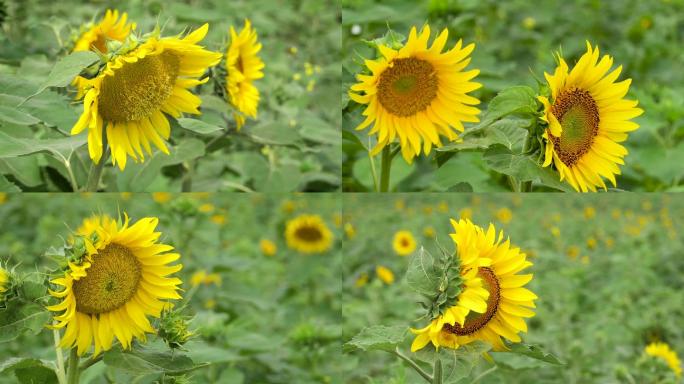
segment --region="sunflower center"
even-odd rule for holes
[[[318,228],[308,226],[304,226],[299,228],[295,231],[295,236],[300,239],[306,242],[316,242],[322,239],[323,235]]]
[[[402,238],[400,242],[401,246],[406,247],[408,247],[409,246],[409,242],[407,238]]]
[[[378,86],[378,100],[386,110],[394,115],[402,117],[411,116],[426,109],[437,95],[438,81],[433,65],[427,61],[415,58],[402,58],[393,60],[390,67],[385,70],[380,76]]]
[[[588,91],[580,89],[573,89],[559,94],[552,107],[552,112],[562,126],[562,130],[561,137],[550,136],[552,142],[555,150],[562,162],[567,166],[572,166],[585,154],[589,151],[594,139],[598,132],[599,120],[599,113],[597,104]]]
[[[115,244],[110,244],[93,256],[93,261],[91,267],[87,269],[87,275],[73,283],[73,291],[76,298],[77,311],[88,314],[96,314],[105,313],[119,308],[129,301],[136,292],[142,275],[141,266],[135,255],[128,248]]]
[[[99,98],[99,111],[104,121],[117,122],[123,122],[136,121],[149,116],[155,111],[159,109],[172,93],[176,78],[178,77],[180,60],[178,56],[168,50],[160,54],[148,56],[133,63],[126,63],[120,68],[114,70],[114,75],[104,77]]]
[[[463,336],[473,334],[485,326],[493,317],[497,312],[500,299],[500,286],[495,274],[490,268],[484,267],[480,267],[478,271],[478,275],[483,281],[484,288],[489,292],[486,311],[482,314],[470,311],[465,320],[463,326],[456,324],[455,325],[445,324],[442,329],[450,333]]]

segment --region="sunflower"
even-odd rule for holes
[[[681,378],[682,374],[682,364],[675,351],[670,348],[668,344],[661,342],[654,342],[645,347],[645,353],[650,356],[658,358],[664,361],[670,368],[673,371],[677,378]]]
[[[122,171],[125,167],[127,155],[136,160],[144,161],[143,149],[151,155],[150,141],[165,154],[169,153],[164,141],[170,134],[170,126],[165,113],[177,118],[183,113],[199,114],[200,98],[191,93],[188,89],[204,83],[209,79],[198,80],[210,66],[215,65],[222,55],[204,49],[196,44],[205,37],[208,30],[208,23],[184,37],[160,38],[152,37],[125,53],[113,56],[98,76],[88,82],[84,100],[84,111],[70,132],[75,135],[88,128],[88,144],[90,156],[95,163],[99,163],[103,150],[103,129],[106,129],[106,138],[112,150],[112,163],[119,166]]]
[[[226,53],[226,86],[230,104],[237,110],[234,114],[238,131],[244,125],[246,116],[256,119],[258,106],[260,97],[258,89],[253,84],[254,80],[261,79],[264,75],[262,71],[265,65],[257,55],[263,45],[257,41],[257,32],[252,28],[250,20],[245,19],[244,27],[238,35],[232,25],[230,29],[231,41]]]
[[[85,220],[76,233],[85,242],[86,254],[79,260],[70,260],[64,275],[50,282],[64,288],[60,291],[49,290],[50,295],[60,300],[58,304],[46,307],[49,311],[61,313],[54,315],[54,329],[66,328],[60,346],[64,348],[77,347],[78,355],[83,355],[94,345],[94,355],[110,349],[115,336],[124,348],[129,348],[134,337],[145,341],[145,334],[154,332],[147,315],[159,318],[162,310],[170,305],[165,299],[181,299],[178,290],[182,280],[168,275],[176,273],[183,267],[179,264],[171,266],[167,265],[179,259],[179,253],[167,253],[174,248],[168,245],[157,243],[160,233],[154,231],[158,223],[158,218],[144,218],[129,226],[129,219],[126,214],[123,224],[106,216],[96,216]]]
[[[4,300],[3,299],[4,294],[8,289],[7,284],[8,286],[9,280],[9,275],[7,271],[4,268],[0,267],[0,301]]]
[[[638,124],[629,120],[642,114],[643,110],[637,107],[638,101],[624,99],[631,83],[631,79],[615,82],[622,71],[622,65],[608,74],[614,59],[608,55],[604,55],[599,62],[599,47],[593,48],[587,41],[587,51],[579,60],[571,72],[562,57],[558,56],[559,64],[553,75],[545,73],[551,92],[551,98],[537,96],[544,106],[544,113],[542,120],[549,124],[542,136],[546,140],[544,166],[555,165],[560,175],[560,180],[566,180],[577,191],[596,191],[597,187],[607,189],[603,179],[607,179],[616,187],[615,175],[620,175],[618,164],[624,164],[623,158],[628,152],[620,143],[627,139],[628,133],[639,128]]]
[[[393,248],[396,253],[401,256],[405,256],[409,255],[415,251],[416,247],[416,243],[415,239],[410,231],[405,230],[401,230],[396,232],[393,238]]]
[[[288,221],[286,225],[285,234],[287,246],[303,253],[321,253],[330,249],[332,245],[333,235],[319,215],[301,215]]]
[[[126,12],[122,14],[119,20],[119,10],[107,10],[103,19],[99,22],[91,26],[77,38],[75,45],[72,52],[83,51],[94,51],[102,53],[108,53],[107,44],[107,40],[113,40],[123,42],[136,27],[136,23],[126,23],[128,16]],[[76,87],[78,91],[76,98],[79,99],[83,97],[84,93],[84,89],[87,84],[87,79],[79,76],[73,80],[72,85]]]
[[[356,129],[361,130],[373,124],[369,134],[378,133],[378,142],[370,154],[375,155],[398,137],[404,158],[409,162],[422,151],[428,155],[433,145],[438,147],[442,145],[440,134],[450,141],[459,140],[456,131],[464,131],[463,122],[478,122],[479,109],[472,106],[481,103],[478,99],[466,94],[481,87],[481,84],[469,81],[479,75],[479,70],[462,71],[470,62],[469,54],[474,50],[474,43],[463,47],[460,39],[452,50],[442,52],[448,38],[448,30],[444,28],[428,49],[427,44],[430,37],[430,28],[427,24],[418,36],[415,26],[411,29],[407,42],[403,47],[396,49],[380,44],[378,48],[382,57],[375,60],[366,60],[365,65],[372,74],[359,74],[356,78],[360,81],[352,86],[349,93],[350,98],[358,103],[368,105],[362,114],[367,117]]]
[[[503,231],[497,238],[495,228],[491,223],[487,231],[466,219],[451,222],[456,232],[451,236],[456,245],[461,279],[461,290],[454,305],[435,318],[424,328],[411,330],[416,336],[411,347],[412,351],[420,350],[430,342],[437,348],[442,346],[455,349],[476,340],[482,340],[490,343],[495,351],[506,350],[502,337],[514,342],[520,342],[519,332],[527,332],[527,327],[523,318],[534,316],[534,312],[528,308],[535,308],[534,300],[538,297],[523,286],[532,279],[533,274],[517,275],[520,271],[532,265],[518,248],[511,246],[509,239],[503,240]]]

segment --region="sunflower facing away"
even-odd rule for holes
[[[682,364],[677,355],[676,352],[671,349],[668,344],[661,342],[654,342],[645,347],[645,353],[650,356],[658,358],[664,361],[674,373],[677,378],[682,378]]]
[[[136,23],[126,23],[128,17],[126,13],[121,14],[121,18],[119,19],[119,10],[107,10],[103,19],[98,23],[93,25],[79,36],[72,51],[94,51],[104,53],[108,52],[106,40],[113,40],[123,42],[136,27]],[[77,99],[83,98],[84,89],[87,84],[87,79],[77,76],[71,84],[78,89]]]
[[[368,105],[362,114],[367,117],[356,129],[361,130],[373,124],[369,134],[378,133],[377,144],[370,154],[375,155],[398,137],[403,157],[409,162],[422,151],[428,155],[433,145],[438,147],[442,145],[440,135],[451,141],[459,140],[456,131],[464,131],[463,122],[478,122],[479,109],[472,106],[481,103],[478,99],[466,94],[481,87],[481,84],[470,81],[479,74],[479,70],[463,71],[470,61],[469,55],[475,47],[473,43],[463,47],[460,39],[452,50],[441,52],[447,41],[448,32],[445,28],[435,39],[429,49],[430,28],[427,24],[418,36],[415,26],[411,30],[406,44],[397,50],[384,45],[378,45],[381,57],[375,60],[366,60],[365,64],[371,73],[356,75],[359,82],[352,86],[349,93],[350,98],[358,103]]]
[[[126,214],[123,224],[107,216],[96,216],[86,220],[76,233],[84,239],[87,252],[79,262],[70,261],[63,277],[52,279],[51,283],[64,288],[60,291],[49,290],[50,295],[60,300],[58,304],[46,308],[51,311],[61,313],[54,315],[55,329],[66,328],[60,346],[64,348],[77,347],[78,355],[83,355],[94,345],[94,355],[110,349],[115,337],[125,349],[129,348],[134,337],[144,340],[145,334],[154,332],[147,316],[159,318],[162,310],[170,305],[167,299],[182,299],[178,292],[182,280],[170,276],[183,268],[180,264],[168,265],[181,257],[178,253],[169,253],[174,247],[156,242],[161,234],[154,231],[158,223],[158,218],[144,218],[131,225]]]
[[[409,255],[415,251],[416,247],[416,243],[415,239],[410,231],[406,230],[401,230],[396,232],[393,238],[393,243],[392,241],[393,248],[396,253],[401,256],[405,256]]]
[[[234,114],[238,131],[244,125],[246,116],[256,119],[258,106],[260,97],[258,89],[253,85],[254,81],[264,76],[262,70],[265,66],[262,60],[257,55],[263,45],[257,41],[257,32],[252,28],[250,20],[246,19],[243,28],[238,35],[232,25],[230,29],[231,40],[226,55],[226,86],[230,104],[237,110]]]
[[[518,248],[511,246],[509,239],[503,240],[504,236],[501,230],[497,239],[495,227],[491,223],[487,231],[462,218],[459,222],[451,221],[455,231],[451,236],[456,245],[460,276],[462,283],[456,302],[424,328],[411,330],[416,336],[411,347],[412,351],[420,350],[431,342],[436,348],[443,347],[455,349],[476,340],[482,340],[490,343],[495,351],[506,350],[502,337],[513,342],[520,342],[519,332],[527,332],[527,327],[523,318],[534,316],[534,312],[528,308],[535,308],[534,300],[538,297],[524,286],[533,278],[532,274],[518,275],[517,273],[532,265]]]
[[[621,66],[609,73],[613,63],[613,58],[606,54],[599,60],[599,47],[593,48],[587,41],[587,51],[579,60],[571,72],[562,57],[558,56],[559,64],[553,75],[545,73],[551,93],[551,100],[543,96],[537,97],[544,105],[543,120],[549,124],[543,136],[546,142],[544,166],[555,165],[559,172],[561,181],[566,179],[575,190],[585,192],[596,191],[597,187],[606,189],[603,177],[616,186],[615,175],[620,175],[619,164],[624,164],[623,158],[628,152],[620,143],[626,140],[629,132],[639,129],[639,125],[629,120],[642,114],[643,110],[637,107],[638,101],[624,99],[631,83],[631,78],[615,83],[622,70]]]
[[[75,135],[88,128],[88,145],[90,156],[95,163],[99,163],[103,150],[103,129],[106,129],[106,139],[112,150],[112,163],[124,170],[128,155],[136,161],[144,161],[144,151],[151,155],[151,143],[165,153],[169,153],[164,141],[170,134],[170,125],[165,114],[178,118],[183,113],[200,114],[198,108],[202,101],[187,89],[205,83],[208,79],[198,80],[206,70],[220,61],[221,54],[201,48],[197,43],[204,38],[208,30],[208,23],[184,37],[158,38],[152,37],[124,54],[114,56],[96,78],[88,81],[84,102],[84,111],[70,133]]]
[[[301,215],[287,222],[285,232],[286,240],[288,247],[303,253],[321,253],[330,249],[333,241],[333,235],[321,217],[317,215]]]

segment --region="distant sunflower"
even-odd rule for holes
[[[145,340],[145,334],[154,332],[147,316],[159,318],[162,310],[169,305],[166,299],[182,299],[178,292],[182,280],[168,276],[177,272],[183,267],[179,264],[171,266],[167,265],[179,259],[179,253],[167,253],[174,248],[157,242],[160,233],[154,231],[158,223],[158,218],[144,218],[129,226],[129,219],[126,214],[123,225],[107,216],[96,216],[85,220],[77,232],[85,241],[86,253],[80,261],[70,260],[63,277],[56,278],[50,282],[64,288],[60,291],[49,290],[50,295],[60,300],[58,304],[46,307],[50,311],[62,313],[54,315],[55,329],[66,328],[60,346],[64,348],[77,347],[78,355],[84,355],[94,344],[94,356],[110,349],[115,336],[125,349],[130,348],[133,337]]]
[[[301,215],[287,222],[285,232],[286,242],[289,247],[303,253],[321,253],[330,249],[333,241],[333,235],[321,217],[317,215]]]
[[[106,138],[112,150],[112,162],[122,170],[125,168],[127,156],[131,156],[135,161],[144,161],[143,149],[151,155],[150,141],[165,154],[169,153],[164,141],[170,137],[170,125],[165,113],[177,119],[183,113],[200,114],[198,108],[202,100],[187,89],[205,83],[208,79],[198,80],[210,66],[214,65],[220,60],[221,54],[207,50],[196,44],[205,37],[208,30],[208,23],[183,38],[150,38],[130,51],[112,58],[98,76],[88,82],[84,100],[84,111],[70,133],[75,135],[89,128],[88,143],[90,156],[95,163],[99,163],[103,150],[103,129],[106,129]]]
[[[113,40],[123,42],[136,27],[136,23],[126,23],[127,19],[127,13],[122,14],[119,20],[119,10],[107,10],[103,19],[99,22],[93,25],[79,36],[73,49],[73,52],[82,51],[95,51],[103,53],[108,53],[107,44],[107,40]],[[87,84],[87,79],[79,76],[74,79],[72,83],[78,90],[77,99],[83,98],[84,93],[84,89]]]
[[[231,41],[226,54],[226,67],[227,71],[226,84],[230,104],[238,111],[234,113],[238,131],[244,125],[246,116],[256,119],[258,106],[260,97],[258,89],[254,86],[253,81],[264,77],[263,71],[264,64],[257,54],[262,49],[262,44],[258,42],[257,32],[252,28],[250,20],[246,19],[243,28],[238,35],[232,25],[230,29]]]
[[[658,358],[664,361],[670,368],[674,373],[677,378],[682,378],[682,364],[680,360],[675,351],[670,348],[668,344],[661,342],[654,342],[645,347],[645,353],[650,356]]]
[[[9,282],[9,275],[7,271],[4,268],[0,267],[0,301],[2,301],[4,296],[4,293],[7,292],[8,288],[7,286]]]
[[[553,75],[545,74],[551,93],[551,100],[543,96],[537,96],[544,106],[544,121],[549,124],[542,137],[546,140],[544,167],[553,163],[558,170],[561,181],[566,179],[575,190],[584,192],[596,191],[597,187],[607,189],[602,178],[606,178],[616,187],[615,175],[621,174],[618,164],[624,164],[623,158],[628,152],[620,143],[627,139],[628,133],[639,128],[638,124],[629,120],[642,114],[643,110],[637,107],[638,101],[624,99],[631,83],[631,79],[615,83],[622,70],[622,65],[608,74],[614,59],[608,55],[604,55],[599,62],[599,47],[593,48],[587,41],[587,51],[579,60],[571,71],[562,57],[558,56],[559,64]]]
[[[428,49],[427,44],[430,37],[430,28],[427,24],[418,36],[415,26],[411,30],[406,44],[397,50],[384,45],[377,45],[382,57],[375,60],[366,60],[365,65],[372,73],[356,75],[359,82],[352,86],[349,93],[350,98],[358,103],[368,105],[362,114],[367,117],[356,129],[361,130],[373,124],[369,134],[378,133],[377,144],[370,154],[375,155],[398,137],[404,158],[409,162],[422,151],[428,155],[433,145],[438,147],[442,145],[440,135],[445,136],[450,142],[458,140],[457,132],[464,131],[463,122],[478,122],[479,109],[472,106],[481,103],[478,99],[466,94],[481,87],[479,83],[469,81],[479,75],[479,70],[462,71],[470,62],[469,54],[474,50],[474,43],[462,48],[462,40],[458,41],[454,48],[442,53],[447,40],[448,30],[444,29]]]
[[[396,253],[401,256],[405,256],[409,255],[415,251],[416,247],[416,243],[415,239],[410,231],[405,230],[401,230],[396,232],[393,238],[393,243],[392,241],[393,248]]]
[[[416,336],[411,347],[412,351],[420,350],[430,342],[437,348],[444,347],[455,349],[476,340],[482,340],[490,343],[495,351],[506,350],[502,337],[514,342],[520,342],[519,332],[527,332],[527,327],[523,318],[534,316],[534,312],[528,308],[535,308],[534,300],[538,297],[523,286],[532,279],[533,274],[517,275],[520,271],[532,265],[519,248],[511,247],[510,240],[503,241],[503,231],[497,238],[495,227],[491,223],[487,231],[462,218],[459,222],[451,221],[455,231],[451,236],[456,245],[462,282],[461,291],[456,302],[424,328],[411,330]]]

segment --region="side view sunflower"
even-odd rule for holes
[[[333,241],[333,235],[323,220],[319,215],[301,215],[287,222],[285,232],[286,243],[290,248],[303,253],[322,253],[327,251],[331,248]]]
[[[98,76],[88,82],[84,100],[84,111],[72,129],[71,134],[75,135],[88,128],[88,145],[90,156],[95,163],[99,163],[104,148],[103,129],[106,129],[106,141],[112,149],[112,163],[119,166],[122,171],[125,167],[127,156],[144,162],[144,151],[151,155],[151,143],[165,153],[169,153],[164,140],[170,137],[170,125],[165,113],[177,119],[183,113],[200,114],[198,108],[202,100],[187,89],[206,82],[208,78],[198,80],[207,69],[220,61],[221,54],[207,50],[196,44],[204,38],[208,30],[208,23],[201,27],[183,38],[174,37],[160,38],[152,37],[125,53],[113,56]]]
[[[559,64],[553,75],[544,73],[552,94],[550,99],[544,96],[537,96],[544,106],[543,120],[549,125],[542,137],[546,140],[544,166],[554,165],[559,173],[561,181],[566,180],[577,191],[594,191],[598,188],[607,189],[603,179],[607,179],[616,187],[615,175],[621,174],[618,165],[624,164],[623,158],[628,152],[620,143],[627,139],[628,133],[639,128],[638,124],[629,120],[643,114],[643,110],[637,107],[639,101],[624,99],[631,83],[631,79],[616,82],[622,70],[622,65],[608,74],[614,59],[606,54],[599,60],[599,47],[593,48],[587,41],[587,51],[579,60],[571,71],[562,57],[558,56]]]
[[[256,119],[258,106],[260,98],[259,90],[254,86],[253,82],[258,79],[263,78],[264,75],[262,71],[265,65],[258,55],[263,45],[258,40],[256,30],[252,28],[250,20],[246,19],[244,26],[238,35],[232,25],[230,29],[231,41],[226,53],[226,86],[230,104],[238,111],[233,114],[239,131],[244,124],[247,116]]]
[[[168,308],[170,299],[181,299],[179,293],[181,280],[171,275],[181,270],[182,264],[168,265],[180,259],[179,253],[170,253],[174,247],[156,242],[162,233],[154,232],[158,222],[158,218],[144,218],[131,225],[127,214],[122,224],[106,216],[96,216],[85,220],[76,233],[84,238],[86,253],[79,261],[70,260],[63,276],[52,280],[52,284],[62,287],[60,291],[49,290],[49,294],[59,300],[58,304],[47,307],[49,311],[56,312],[54,328],[66,328],[60,346],[64,348],[77,347],[78,356],[85,354],[94,344],[94,356],[111,349],[115,336],[125,349],[129,348],[134,337],[145,341],[146,334],[155,332],[149,321],[148,316],[159,318],[163,309]]]
[[[661,342],[653,342],[646,347],[644,351],[646,355],[654,357],[660,359],[665,362],[668,366],[674,373],[677,378],[682,378],[682,363],[677,355],[675,351],[672,350],[668,344]]]
[[[401,256],[405,256],[409,255],[415,251],[416,247],[416,241],[411,232],[407,230],[401,230],[396,232],[393,238],[393,242],[392,243],[395,253]]]
[[[369,135],[377,133],[377,144],[370,153],[374,156],[398,137],[404,159],[409,162],[422,151],[427,155],[433,146],[442,146],[441,136],[445,136],[449,142],[458,140],[457,132],[464,131],[463,122],[478,122],[479,109],[472,106],[480,104],[480,100],[467,94],[481,87],[480,83],[470,81],[479,74],[479,70],[463,71],[470,61],[469,55],[476,45],[472,44],[463,47],[460,39],[452,50],[442,52],[448,38],[448,30],[444,29],[435,39],[429,49],[430,27],[426,24],[418,35],[414,26],[404,46],[396,49],[383,45],[377,45],[381,55],[377,60],[366,60],[365,65],[371,73],[356,75],[358,82],[351,87],[349,97],[356,102],[367,105],[363,113],[366,118],[356,129],[361,130],[373,124]]]
[[[456,301],[440,315],[435,318],[423,329],[410,329],[416,336],[410,349],[414,352],[423,348],[430,342],[437,348],[445,347],[454,349],[479,339],[490,343],[495,351],[506,350],[502,337],[513,342],[521,342],[518,332],[527,332],[527,327],[523,318],[534,317],[534,312],[528,308],[534,308],[537,296],[524,287],[532,278],[532,274],[518,275],[517,273],[533,265],[518,248],[511,246],[509,238],[504,241],[503,230],[497,237],[495,227],[491,224],[486,231],[468,220],[450,221],[456,232],[450,235],[456,245],[459,270],[462,284]]]
[[[122,13],[119,19],[119,10],[107,10],[101,21],[91,26],[78,37],[72,52],[83,51],[96,51],[102,53],[109,53],[106,44],[107,40],[113,40],[123,42],[136,27],[136,23],[127,23],[128,13]],[[88,80],[78,75],[71,84],[76,87],[78,92],[76,98],[79,99],[83,98],[85,88]]]

